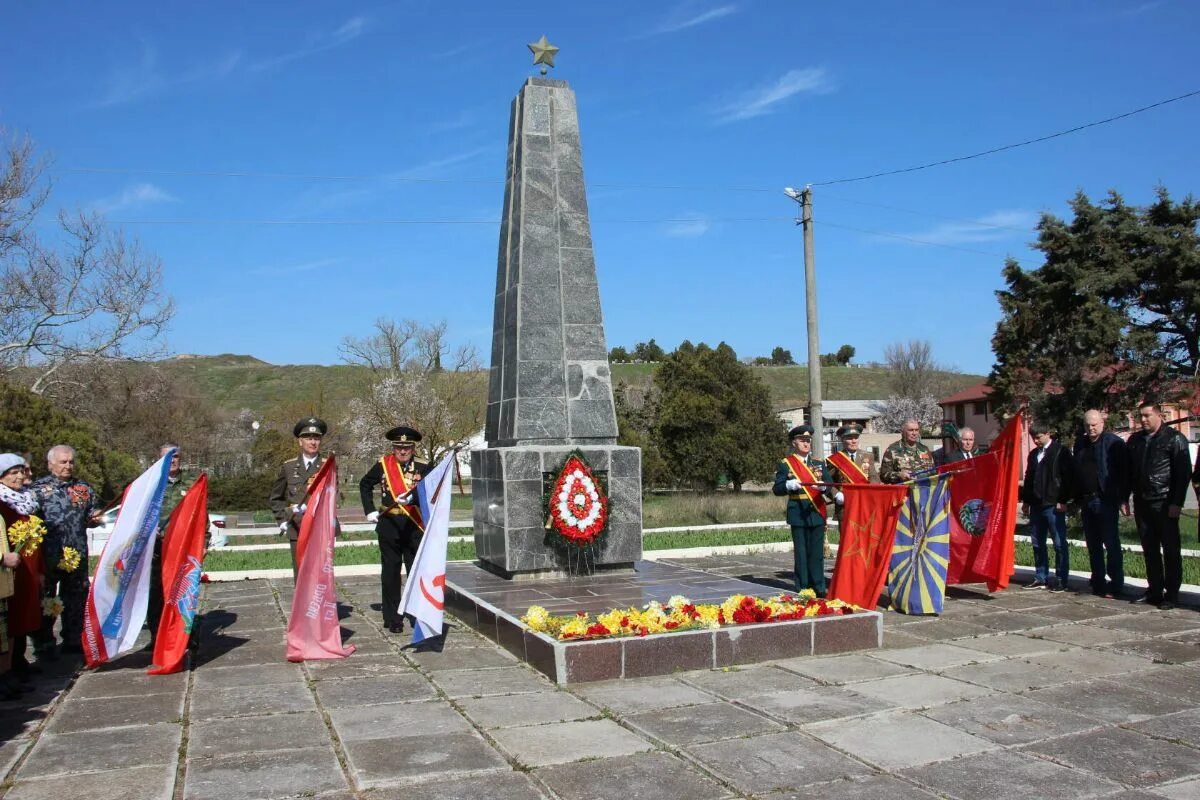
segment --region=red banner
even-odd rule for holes
[[[170,515],[164,532],[161,557],[162,583],[164,606],[156,636],[152,663],[156,665],[146,671],[152,675],[168,674],[181,671],[198,606],[206,532],[208,525],[207,507],[208,491],[208,476],[203,472]]]
[[[868,609],[875,609],[887,576],[899,514],[907,496],[909,487],[902,485],[857,484],[843,486],[844,502],[840,523],[838,552],[828,596]]]
[[[1014,537],[1017,511],[1018,489],[1022,469],[1021,448],[1024,426],[1018,414],[994,440],[987,455],[942,466],[939,471],[954,474],[950,485],[951,503],[951,546],[946,585],[984,582],[992,592],[1006,588],[1013,572],[1015,553]]]
[[[343,658],[354,652],[354,645],[343,646],[338,616],[333,564],[337,498],[337,473],[335,457],[329,456],[315,475],[307,499],[307,507],[302,518],[296,550],[298,565],[295,590],[287,628],[287,660],[292,661]]]

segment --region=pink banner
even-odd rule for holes
[[[287,629],[287,660],[293,662],[311,660],[343,658],[354,652],[354,645],[344,646],[341,639],[333,565],[337,492],[337,472],[334,456],[329,456],[314,477],[307,498],[297,543],[298,568],[294,596]]]

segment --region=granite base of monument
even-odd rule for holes
[[[532,605],[540,605],[557,616],[583,611],[593,614],[628,606],[642,607],[654,599],[664,603],[678,593],[697,603],[721,602],[735,593],[766,597],[774,593],[757,584],[685,567],[639,560],[628,575],[599,574],[517,585],[475,564],[448,563],[445,590],[446,608],[460,620],[560,684],[660,675],[689,670],[720,668],[777,659],[875,649],[882,645],[882,616],[875,610],[845,616],[832,616],[720,628],[586,641],[560,641],[532,630],[519,620]]]
[[[642,533],[641,454],[639,448],[610,445],[571,446],[567,445],[526,445],[483,449],[472,452],[472,487],[475,547],[477,556],[488,568],[504,578],[555,578],[569,574],[629,570],[642,555]],[[578,450],[607,491],[609,499],[609,522],[600,545],[582,553],[547,546],[545,492],[557,477],[568,456]]]

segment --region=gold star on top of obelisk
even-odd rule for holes
[[[546,75],[547,71],[546,67],[554,67],[554,58],[560,49],[548,42],[547,38],[543,35],[538,42],[527,44],[528,48],[532,52],[534,57],[533,61],[534,65],[542,64],[541,74]]]

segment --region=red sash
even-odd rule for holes
[[[827,518],[827,512],[825,499],[813,484],[818,483],[817,479],[807,464],[795,454],[786,456],[785,460],[794,478],[801,482],[803,491],[806,497],[813,505],[817,511],[823,518]]]
[[[413,491],[416,485],[415,481],[411,483],[406,480],[403,470],[394,455],[389,454],[381,458],[380,463],[382,467],[387,487],[395,503],[394,508],[414,522],[423,533],[425,531],[418,504],[412,503],[402,505],[397,502],[398,498]]]
[[[844,476],[847,482],[853,484],[866,484],[870,483],[869,477],[855,461],[844,451],[838,451],[828,457],[827,461],[838,470],[840,474]]]

